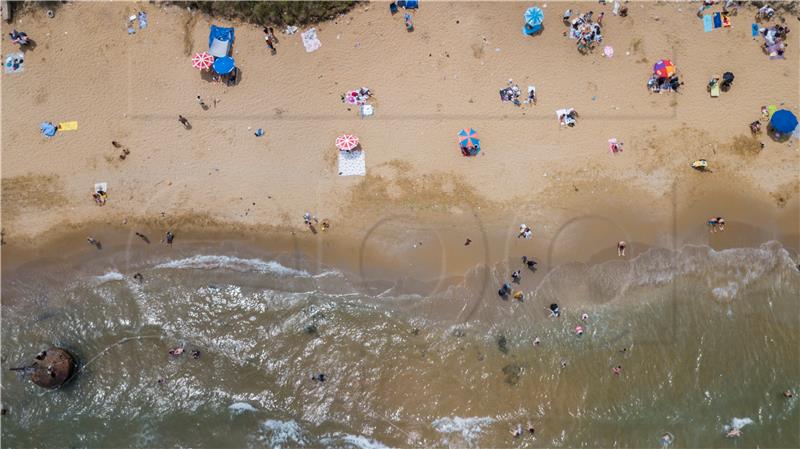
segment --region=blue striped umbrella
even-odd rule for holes
[[[524,18],[527,24],[533,27],[540,25],[543,21],[544,16],[543,12],[540,8],[536,7],[531,7],[526,10],[524,14]]]

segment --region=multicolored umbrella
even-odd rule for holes
[[[526,10],[524,14],[524,18],[527,24],[533,27],[540,25],[543,21],[544,16],[543,12],[540,8],[536,7],[531,7]]]
[[[658,77],[662,78],[666,78],[670,77],[675,74],[676,70],[674,64],[668,59],[664,59],[658,61],[653,67],[653,71]]]
[[[459,144],[465,156],[471,155],[472,156],[477,155],[480,150],[480,141],[476,131],[471,128],[464,128],[457,135]]]
[[[351,151],[356,148],[359,144],[359,140],[355,135],[345,134],[336,138],[336,146],[339,150],[344,151]]]
[[[194,68],[201,70],[207,70],[213,65],[214,59],[210,54],[206,52],[196,53],[192,59],[192,64]]]
[[[773,129],[779,133],[784,134],[792,133],[798,127],[798,118],[790,111],[785,109],[781,109],[772,114],[770,121],[770,124]]]

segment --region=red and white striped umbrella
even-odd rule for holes
[[[196,53],[192,59],[192,64],[194,68],[201,70],[208,70],[213,64],[214,60],[213,56],[206,52]]]
[[[350,151],[356,148],[359,143],[359,139],[355,135],[345,134],[336,138],[336,147],[343,151]]]

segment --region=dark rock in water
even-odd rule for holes
[[[55,389],[60,387],[70,380],[75,372],[76,364],[72,355],[66,350],[61,348],[53,347],[39,353],[32,364],[26,367],[16,370],[22,370],[30,375],[31,381],[41,387],[49,389]]]
[[[457,338],[463,338],[466,334],[466,333],[463,329],[459,328],[457,328],[452,331],[452,335]]]
[[[505,376],[505,382],[511,385],[515,385],[518,383],[521,376],[523,372],[523,368],[516,364],[511,364],[504,366],[502,370]]]
[[[509,351],[507,338],[503,335],[502,335],[498,338],[497,342],[498,348],[502,353],[507,354]]]
[[[309,324],[304,327],[304,332],[311,335],[315,335],[318,333],[318,329],[316,325],[314,324]]]

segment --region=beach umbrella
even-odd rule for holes
[[[355,135],[345,134],[336,138],[336,146],[339,150],[344,151],[351,151],[356,148],[359,144],[359,139]]]
[[[790,111],[782,109],[775,112],[770,119],[770,124],[773,129],[779,133],[784,134],[792,133],[797,127],[798,121],[797,117]]]
[[[192,59],[192,64],[194,68],[201,70],[208,70],[212,66],[214,62],[214,58],[210,54],[206,52],[196,53]]]
[[[227,56],[216,58],[213,64],[213,68],[215,72],[221,75],[225,75],[229,73],[233,70],[235,66],[234,59]]]
[[[527,24],[533,27],[535,27],[543,22],[544,15],[542,10],[537,7],[531,7],[526,10],[524,14],[524,18]]]
[[[465,128],[460,131],[457,136],[459,144],[465,156],[468,155],[472,156],[477,155],[480,150],[480,141],[478,137],[477,133],[474,129],[470,128]]]
[[[662,78],[666,78],[671,76],[675,74],[675,67],[672,62],[668,59],[664,59],[658,61],[653,67],[653,71],[658,77]]]

